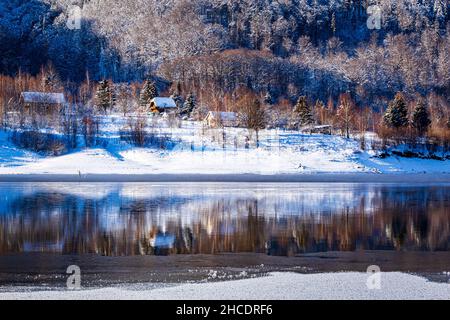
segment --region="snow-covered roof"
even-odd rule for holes
[[[235,121],[237,118],[237,114],[233,112],[220,112],[210,111],[208,116],[213,118],[220,119],[224,121]]]
[[[25,103],[40,103],[57,104],[61,104],[65,103],[65,98],[63,93],[56,93],[36,92],[23,92],[21,95]]]
[[[177,106],[175,102],[172,98],[162,97],[157,97],[153,99],[152,98],[151,103],[153,103],[159,108],[176,108]]]

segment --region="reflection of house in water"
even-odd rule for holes
[[[267,254],[273,256],[293,256],[299,252],[298,244],[295,238],[291,236],[273,236],[267,243],[266,248],[267,246]]]
[[[167,255],[171,252],[169,251],[174,247],[175,239],[175,235],[167,233],[158,232],[150,237],[149,241],[149,245],[154,249],[154,254],[157,255]]]

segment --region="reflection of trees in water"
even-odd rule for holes
[[[248,196],[240,198],[227,199],[222,196],[213,199],[183,198],[176,199],[163,197],[141,200],[131,200],[114,198],[90,199],[55,193],[39,193],[24,196],[8,204],[6,213],[0,214],[0,253],[32,251],[59,252],[66,254],[91,253],[110,256],[165,254],[206,254],[232,252],[264,252],[274,255],[291,255],[302,252],[391,249],[400,250],[449,250],[450,236],[450,219],[449,188],[402,189],[396,191],[389,188],[379,187],[369,201],[363,197],[354,205],[321,212],[319,202],[313,213],[305,210],[302,203],[298,203],[299,213],[287,215],[280,211],[276,204]]]

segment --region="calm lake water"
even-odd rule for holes
[[[113,184],[43,183],[0,184],[0,255],[32,253],[50,253],[60,255],[136,256],[145,255],[185,255],[231,253],[259,253],[274,256],[293,256],[297,254],[317,252],[366,250],[445,251],[450,250],[450,185],[340,184],[260,184],[232,183],[228,184],[124,183]]]

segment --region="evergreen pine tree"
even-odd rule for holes
[[[186,99],[186,100],[184,103],[182,113],[184,115],[190,116],[196,105],[196,99],[195,97],[191,92]]]
[[[427,108],[424,102],[423,101],[419,101],[416,106],[413,113],[412,118],[412,125],[417,131],[420,136],[422,136],[427,132],[429,127],[431,123],[430,116]]]
[[[305,126],[310,125],[314,123],[314,118],[312,112],[312,111],[305,96],[301,96],[298,100],[298,101],[293,110],[295,123],[296,127],[298,128],[301,126]]]
[[[182,114],[184,106],[184,102],[183,99],[178,93],[174,92],[170,97],[175,101],[177,108],[179,114]]]
[[[146,107],[150,105],[151,100],[158,96],[158,91],[155,82],[154,82],[150,80],[146,80],[141,90],[140,97],[140,104],[142,107]]]
[[[108,109],[109,109],[113,106],[114,100],[111,88],[109,82],[106,80],[104,80],[99,82],[96,93],[96,105],[102,109],[106,113]]]
[[[268,91],[265,96],[264,99],[264,103],[268,105],[273,105],[274,102],[272,96],[269,91]]]
[[[182,114],[183,108],[183,103],[184,105],[183,99],[181,96],[181,85],[178,83],[175,88],[170,97],[175,101],[178,110],[178,114]]]
[[[390,102],[388,107],[383,117],[383,121],[387,126],[392,128],[397,129],[408,126],[408,112],[407,108],[406,103],[401,93],[397,93],[393,101]]]

